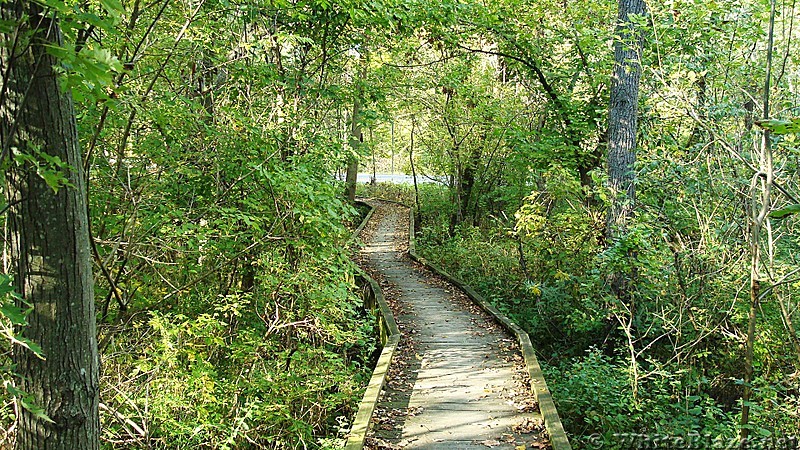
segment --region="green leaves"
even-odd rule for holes
[[[29,339],[20,334],[18,327],[23,327],[27,325],[27,315],[33,310],[32,305],[29,304],[15,292],[12,284],[12,280],[9,275],[0,273],[0,333],[10,345],[18,345],[31,351],[40,358],[44,359],[44,353],[40,346]]]
[[[115,74],[120,73],[123,69],[122,63],[107,49],[89,44],[76,53],[76,49],[70,44],[63,47],[51,47],[47,50],[61,61],[63,66],[59,68],[63,75],[64,89],[71,89],[76,100],[81,101],[87,96],[94,101],[109,98],[109,91],[113,87]]]
[[[771,212],[770,217],[777,219],[781,219],[794,214],[800,213],[800,204],[794,204]]]
[[[800,133],[800,118],[795,118],[788,120],[770,119],[766,119],[755,121],[756,125],[777,135],[780,135],[796,133]]]
[[[124,8],[120,0],[99,0],[103,8],[113,17],[118,18],[125,12]]]
[[[69,5],[65,1],[59,0],[35,0],[35,3],[45,7],[50,8],[60,13],[69,13],[70,9]]]
[[[35,0],[35,2],[42,6],[58,13],[62,19],[71,20],[76,20],[109,29],[113,26],[114,22],[120,18],[125,11],[124,7],[120,0],[98,0],[100,6],[104,12],[114,19],[106,23],[106,19],[101,18],[96,14],[102,14],[102,11],[98,10],[95,3],[93,8],[89,2],[80,5],[75,2],[60,0]]]
[[[45,410],[41,407],[36,405],[35,400],[33,396],[15,387],[10,383],[6,381],[5,387],[8,393],[17,399],[23,408],[35,416],[35,417],[48,423],[54,424],[56,423],[45,414]]]
[[[13,304],[9,303],[3,303],[0,307],[0,314],[4,317],[9,320],[12,325],[27,325],[27,321],[26,319],[28,311],[22,309]]]
[[[75,2],[59,0],[39,0],[36,2],[48,9],[47,13],[57,17],[64,36],[63,44],[57,46],[53,45],[47,48],[48,52],[62,63],[54,68],[62,77],[62,84],[65,90],[72,90],[73,95],[79,102],[88,96],[91,101],[107,100],[116,74],[122,71],[122,65],[107,47],[101,44],[103,38],[115,37],[118,33],[116,27],[120,22],[125,11],[120,0],[99,0],[82,4]]]
[[[74,187],[67,175],[72,168],[58,157],[54,157],[46,154],[36,147],[31,145],[30,154],[19,150],[14,156],[14,160],[16,164],[21,165],[28,164],[32,166],[36,172],[56,194],[61,187]]]
[[[14,303],[23,299],[15,292],[12,283],[11,277],[6,274],[0,274],[0,314],[7,319],[13,325],[27,325],[26,317],[30,309],[23,310]]]

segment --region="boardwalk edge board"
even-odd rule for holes
[[[364,446],[371,419],[379,399],[380,394],[386,379],[393,355],[399,343],[401,336],[393,315],[385,299],[378,283],[365,272],[358,268],[358,277],[365,281],[364,306],[371,311],[378,321],[380,332],[380,340],[383,347],[353,423],[345,445],[345,450],[361,450]],[[374,213],[375,208],[364,202],[356,202],[371,208],[362,222],[351,237],[351,241],[355,240],[360,234]]]
[[[415,236],[415,212],[414,208],[409,208],[409,246],[408,253],[411,258],[441,276],[464,292],[471,300],[492,316],[505,328],[517,337],[531,380],[532,389],[537,400],[544,422],[545,427],[548,432],[553,450],[571,450],[571,446],[565,432],[540,366],[528,334],[488,302],[473,289],[462,281],[450,275],[437,265],[430,262],[416,253]]]
[[[370,209],[369,210],[359,225],[356,229],[352,234],[349,240],[350,243],[354,242],[361,234],[363,230],[366,226],[375,211],[374,207],[365,202],[357,200],[355,203],[366,207]]]

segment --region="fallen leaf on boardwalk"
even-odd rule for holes
[[[480,444],[481,444],[488,447],[493,447],[498,446],[503,444],[500,441],[492,439],[488,440],[486,440],[481,442]]]
[[[537,402],[533,399],[529,398],[517,399],[514,404],[518,411],[523,412],[534,412],[539,410],[539,406]]]
[[[402,450],[404,446],[402,446],[385,441],[381,439],[375,438],[368,438],[368,446],[375,450]]]
[[[526,445],[522,444],[524,445],[519,445],[515,447],[515,450],[525,450],[527,449]]]
[[[521,423],[515,424],[512,428],[513,431],[520,434],[528,434],[536,431],[540,431],[543,427],[543,422],[540,420],[536,420],[529,418],[525,418]]]

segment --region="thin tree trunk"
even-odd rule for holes
[[[773,165],[770,132],[765,128],[762,133],[762,140],[759,158],[759,172],[751,179],[750,194],[751,199],[750,214],[750,240],[749,244],[751,256],[750,297],[750,307],[748,315],[748,324],[745,359],[744,390],[742,398],[742,410],[740,424],[741,448],[748,448],[749,426],[750,413],[753,390],[752,385],[754,377],[754,352],[755,336],[761,289],[761,278],[759,273],[761,262],[761,234],[771,208],[771,191],[773,180]],[[775,7],[775,0],[770,0],[771,7],[768,38],[766,77],[765,78],[763,96],[763,118],[768,119],[770,115],[770,98],[774,33]]]
[[[783,319],[796,354],[798,360],[798,364],[800,364],[800,339],[791,317],[791,314],[784,303],[782,299],[779,298],[778,301]]]
[[[353,103],[353,111],[351,119],[350,146],[351,154],[348,159],[348,163],[346,173],[346,197],[352,203],[355,199],[355,195],[359,163],[357,155],[357,151],[363,143],[363,131],[360,123],[363,98],[363,88],[361,84],[366,77],[366,71],[367,65],[364,57],[360,71]]]
[[[373,129],[370,127],[369,132],[370,137],[369,140],[371,148],[372,164],[372,173],[371,184],[375,186],[377,179],[376,156],[375,146],[373,138]]]
[[[415,193],[416,215],[416,223],[419,223],[420,213],[420,205],[419,192],[416,172],[414,160],[414,139],[415,135],[416,123],[415,117],[412,116],[412,126],[410,138],[410,146],[409,155],[413,181]]]
[[[524,276],[525,282],[530,280],[527,263],[525,258],[523,242],[519,231],[518,229],[516,234],[517,242],[517,247],[519,258],[519,262],[520,268]],[[537,296],[537,303],[541,297],[542,296]]]
[[[21,23],[16,36],[23,40],[29,31],[30,42],[17,47],[20,52],[10,55],[8,46],[1,46],[3,66],[9,68],[6,96],[0,110],[2,139],[14,151],[60,159],[66,165],[57,169],[67,178],[71,186],[61,186],[55,193],[31,164],[14,167],[8,175],[9,219],[11,230],[11,247],[16,290],[34,308],[28,317],[28,326],[21,329],[24,336],[41,346],[46,359],[40,358],[27,349],[15,347],[14,356],[20,389],[31,395],[33,404],[42,409],[48,420],[18,405],[16,449],[29,450],[90,450],[99,448],[98,383],[98,355],[89,240],[86,187],[71,95],[63,91],[53,68],[60,63],[46,51],[48,46],[61,45],[62,37],[55,17],[30,0],[0,4],[3,19]]]
[[[350,151],[352,152],[348,158],[348,163],[346,171],[346,193],[347,199],[352,203],[355,199],[355,195],[359,162],[355,152],[363,141],[363,134],[358,119],[360,115],[360,98],[357,97],[354,101],[353,113],[351,119]]]
[[[467,159],[466,164],[461,179],[462,179],[459,203],[460,211],[459,215],[462,222],[466,222],[469,225],[477,223],[478,215],[478,203],[475,192],[475,188],[478,180],[476,168],[481,164],[481,159],[482,155],[479,149],[473,149]],[[471,208],[474,200],[475,207]]]
[[[395,135],[394,120],[392,120],[391,125],[391,174],[394,175],[395,171],[394,167],[395,149]]]

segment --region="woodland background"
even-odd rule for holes
[[[619,33],[617,3],[606,0],[443,0],[40,0],[42,7],[59,18],[65,41],[48,50],[61,61],[62,86],[73,95],[88,193],[101,371],[101,443],[107,448],[314,448],[341,445],[368,376],[376,346],[371,319],[361,309],[347,247],[350,226],[359,216],[332,175],[350,167],[445,178],[444,184],[362,187],[362,194],[399,198],[420,208],[419,251],[477,288],[531,334],[567,430],[577,449],[597,433],[613,448],[619,433],[698,434],[729,443],[743,432],[767,439],[800,435],[800,336],[794,324],[799,320],[798,139],[800,108],[800,16],[794,0],[670,0],[646,3],[646,14],[630,16],[631,31]],[[609,190],[608,159],[609,99],[615,44],[634,48],[633,34],[640,38],[638,117],[636,159],[630,170],[636,194],[624,230],[609,235],[606,216],[619,198]],[[33,164],[55,189],[70,189],[59,176],[64,165],[32,150],[5,164]],[[2,286],[6,335],[14,337],[19,326],[7,252]],[[14,372],[7,368],[1,417],[7,443],[14,435]],[[2,20],[3,46],[10,47],[18,22]],[[20,348],[11,338],[5,344],[6,368],[12,347]]]

